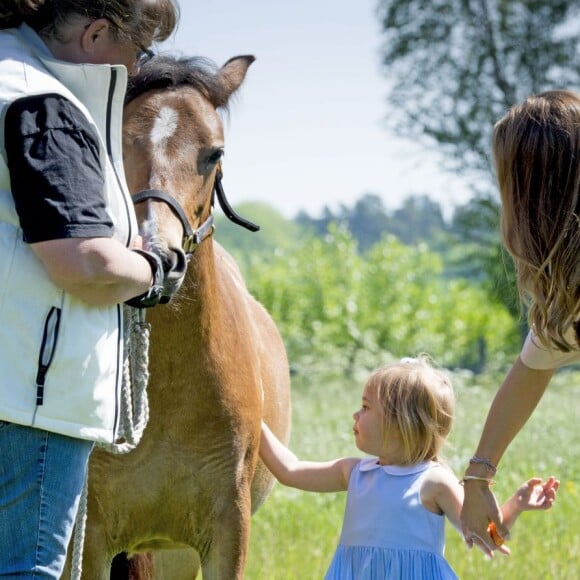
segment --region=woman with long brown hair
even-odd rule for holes
[[[502,232],[505,245],[515,261],[520,296],[528,311],[530,331],[520,354],[496,395],[490,409],[478,447],[467,468],[466,475],[472,478],[465,482],[465,499],[461,517],[464,535],[468,546],[476,545],[490,556],[507,535],[496,500],[485,480],[493,476],[506,449],[535,410],[556,370],[563,366],[580,362],[580,95],[569,91],[555,90],[529,97],[520,105],[514,107],[494,126],[493,153],[502,205]],[[495,540],[486,531],[491,522],[496,526]]]

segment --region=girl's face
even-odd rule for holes
[[[366,385],[362,397],[362,401],[361,408],[353,414],[354,423],[353,430],[355,437],[355,442],[359,450],[370,455],[378,456],[380,464],[397,463],[397,458],[400,447],[397,435],[390,436],[387,441],[384,440],[382,427],[383,414],[375,393]]]

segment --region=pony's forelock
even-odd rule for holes
[[[229,97],[229,93],[222,82],[217,65],[212,60],[202,57],[178,57],[167,55],[158,55],[142,67],[137,75],[133,76],[129,80],[125,101],[126,104],[148,91],[158,89],[166,89],[177,88],[181,86],[188,86],[198,91],[216,107],[226,110]]]

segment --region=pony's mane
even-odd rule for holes
[[[177,57],[166,55],[160,55],[155,57],[143,66],[137,74],[129,79],[125,100],[126,104],[148,91],[156,89],[175,89],[181,86],[190,86],[198,91],[216,107],[226,108],[229,95],[222,83],[220,76],[217,74],[219,70],[215,63],[209,59],[201,57]]]

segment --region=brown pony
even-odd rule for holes
[[[233,258],[210,236],[214,198],[214,184],[223,198],[217,179],[224,147],[222,123],[218,110],[224,110],[232,93],[239,88],[254,57],[239,56],[217,69],[205,60],[156,57],[130,83],[123,126],[124,161],[128,184],[133,194],[144,248],[156,251],[183,279],[183,284],[170,303],[146,311],[151,326],[149,399],[151,416],[139,447],[127,455],[118,456],[96,449],[90,460],[88,510],[83,562],[83,579],[107,580],[114,555],[170,550],[160,560],[157,575],[175,580],[196,577],[200,563],[205,580],[242,578],[249,540],[251,514],[263,502],[272,485],[272,477],[258,459],[260,423],[263,417],[282,440],[288,441],[290,420],[290,397],[288,363],[281,338],[271,318],[248,291]],[[184,230],[194,229],[183,249]],[[175,554],[178,572],[172,569],[169,554]],[[190,562],[190,570],[183,571],[184,561]],[[228,215],[238,218],[225,203]]]

